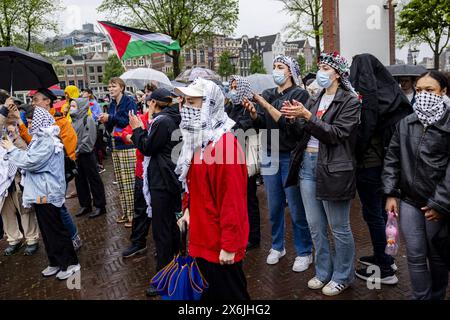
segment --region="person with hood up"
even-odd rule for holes
[[[181,109],[182,120],[180,125],[183,141],[181,153],[177,162],[176,172],[186,191],[184,203],[188,206],[179,222],[180,226],[186,222],[189,227],[189,255],[195,258],[199,268],[209,285],[208,290],[202,294],[202,301],[219,300],[248,300],[247,284],[242,264],[245,255],[249,232],[249,226],[247,210],[247,180],[248,176],[244,153],[236,137],[230,132],[236,123],[226,115],[224,108],[225,98],[219,86],[208,80],[198,78],[190,86],[177,88],[177,91],[185,96],[185,103]]]
[[[443,98],[449,90],[448,78],[442,73],[437,71],[432,71],[422,74],[418,79],[416,89],[416,101],[413,107],[414,113],[401,120],[397,126],[386,154],[382,176],[383,190],[387,198],[385,210],[389,212],[394,212],[398,215],[400,222],[400,228],[404,236],[406,249],[408,266],[412,290],[412,298],[418,300],[445,299],[449,279],[450,257],[449,237],[450,207],[450,106],[445,103]],[[447,244],[442,249],[436,240],[442,237]]]
[[[288,135],[285,126],[285,118],[281,118],[280,122],[274,121],[274,115],[279,114],[284,102],[296,100],[306,105],[309,98],[308,92],[300,87],[300,68],[297,62],[290,57],[281,55],[276,57],[273,62],[273,75],[277,88],[265,90],[261,96],[254,94],[254,100],[264,111],[263,115],[257,114],[254,104],[245,98],[243,105],[247,108],[253,121],[253,126],[257,129],[267,129],[267,147],[263,151],[261,161],[261,173],[264,179],[271,225],[272,245],[266,260],[267,264],[273,265],[278,263],[280,259],[286,255],[285,244],[285,207],[287,202],[292,223],[294,243],[296,252],[296,256],[292,268],[293,272],[305,272],[313,262],[312,251],[312,240],[299,187],[285,187],[290,161],[290,156],[297,143],[296,139]],[[272,135],[279,138],[272,140]]]
[[[49,112],[41,107],[35,107],[30,133],[33,137],[26,151],[17,148],[8,140],[2,140],[1,146],[7,150],[7,158],[19,168],[23,170],[23,206],[27,208],[34,206],[39,226],[44,242],[49,262],[49,266],[41,272],[44,277],[49,277],[54,275],[61,280],[67,279],[80,270],[80,266],[71,239],[69,231],[64,226],[61,215],[61,208],[65,201],[65,193],[66,187],[64,171],[64,147],[59,138],[59,128],[55,125],[55,121]]]
[[[146,131],[142,121],[138,116],[130,112],[130,122],[133,132],[131,139],[134,144],[145,157],[143,164],[143,191],[147,206],[147,214],[152,220],[152,232],[156,248],[157,272],[167,265],[179,251],[180,232],[177,226],[176,214],[181,211],[181,185],[175,172],[175,164],[172,159],[173,148],[180,142],[172,140],[172,133],[177,130],[181,120],[178,108],[172,106],[172,99],[170,91],[163,89],[156,89],[150,96],[153,106],[152,122]],[[150,297],[157,292],[151,286],[147,292]]]
[[[258,170],[254,168],[259,166],[257,154],[260,150],[258,133],[247,131],[253,128],[252,124],[252,120],[248,111],[242,105],[244,98],[251,99],[253,98],[249,81],[243,77],[235,75],[230,77],[230,102],[225,107],[225,111],[232,120],[236,122],[232,130],[242,130],[246,133],[254,133],[246,137],[245,142],[246,158],[249,174],[247,188],[247,195],[248,213],[250,228],[249,238],[247,250],[251,250],[260,246],[260,215],[259,204],[257,194],[257,176]],[[252,156],[252,150],[253,154],[257,157]],[[249,171],[253,171],[251,175]],[[263,116],[263,111],[260,112]]]
[[[73,99],[77,99],[80,97],[80,93],[79,89],[75,86],[74,85],[70,85],[65,88],[64,92],[65,96],[65,101],[61,108],[61,110],[62,114],[66,117],[69,122],[73,122],[72,121],[70,114],[70,101]]]
[[[75,178],[75,182],[80,206],[79,212],[75,215],[78,217],[90,213],[89,218],[95,218],[106,213],[106,207],[105,188],[97,168],[97,164],[94,152],[94,148],[97,137],[97,131],[96,124],[92,116],[88,116],[89,104],[89,98],[73,99],[71,103],[70,113],[72,120],[72,124],[77,134],[78,140],[77,150],[76,148],[78,174]],[[96,209],[92,212],[92,199]]]

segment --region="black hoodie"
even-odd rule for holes
[[[148,168],[149,190],[155,190],[166,191],[178,196],[181,191],[181,185],[174,171],[176,166],[176,158],[173,162],[171,158],[173,148],[181,141],[172,141],[172,133],[179,128],[181,117],[179,112],[178,105],[175,105],[164,108],[161,112],[153,114],[153,119],[157,119],[152,124],[149,132],[141,128],[135,129],[131,138],[134,144],[144,156],[151,157],[150,163]]]

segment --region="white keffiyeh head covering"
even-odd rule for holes
[[[414,110],[422,124],[426,127],[432,125],[440,120],[444,115],[446,108],[443,97],[429,92],[422,92],[417,94],[415,103],[413,107]]]
[[[181,110],[181,120],[180,127],[183,139],[183,144],[175,172],[179,175],[179,179],[186,189],[186,177],[188,173],[194,153],[197,148],[201,147],[201,157],[203,157],[203,152],[209,142],[216,143],[226,133],[230,131],[235,124],[233,120],[229,118],[224,108],[225,99],[221,89],[213,82],[205,79],[197,78],[190,86],[202,89],[204,95],[201,109],[191,107],[183,106]]]
[[[283,55],[279,55],[274,58],[274,59],[273,63],[278,62],[282,63],[288,66],[293,78],[296,85],[299,86],[300,84],[301,70],[299,65],[297,61],[294,59],[288,56]]]
[[[242,103],[244,98],[251,99],[253,96],[250,83],[246,78],[236,75],[232,75],[230,79],[230,85],[233,81],[237,81],[236,98],[231,102],[236,105],[237,105]]]

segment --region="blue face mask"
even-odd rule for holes
[[[316,80],[319,86],[326,89],[327,88],[329,88],[332,84],[332,80],[331,82],[330,75],[326,72],[322,71],[318,71],[316,76]]]
[[[235,90],[231,90],[229,94],[229,97],[232,103],[236,105],[240,103],[240,101],[238,101],[237,91]]]
[[[273,73],[273,78],[275,83],[279,86],[283,85],[287,80],[285,75],[283,71],[274,70]]]

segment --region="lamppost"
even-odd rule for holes
[[[415,49],[411,50],[411,53],[413,57],[414,65],[417,65],[417,60],[420,50],[415,47],[413,48]]]

